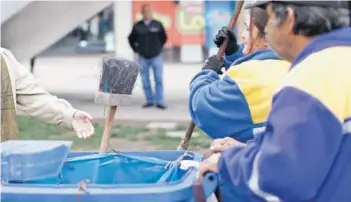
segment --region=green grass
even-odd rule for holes
[[[176,124],[175,131],[186,131],[187,130],[187,126],[182,124],[178,124],[177,126]]]
[[[144,133],[150,131],[146,128],[141,126],[130,126],[126,125],[128,126],[123,126],[118,128],[118,129],[113,130],[111,134],[111,137],[118,138],[126,138],[130,140],[134,140],[139,138],[135,137],[137,136],[141,133]]]
[[[160,149],[173,149],[177,147],[179,145],[181,138],[169,137],[166,134],[166,130],[160,129],[159,128],[156,132],[145,137],[144,140],[145,140],[151,143],[156,146]],[[199,131],[199,136],[195,137],[192,138],[190,142],[190,147],[193,149],[200,149],[209,148],[209,147],[211,143],[210,138],[209,138],[201,131]]]
[[[89,138],[84,140],[83,139],[79,139],[73,131],[51,124],[47,124],[35,118],[24,116],[20,116],[18,119],[20,134],[21,139],[28,140],[62,140],[73,141],[72,149],[89,150],[99,148],[102,134],[103,132],[103,126],[102,122],[94,123],[95,130],[95,134]],[[167,137],[165,129],[150,130],[145,127],[145,125],[127,125],[115,124],[111,132],[111,138],[122,139],[126,139],[133,142],[142,141],[154,146],[159,149],[176,149],[180,141],[180,138]],[[194,130],[201,134],[200,135],[192,138],[190,147],[195,150],[197,149],[208,148],[210,145],[210,140],[201,130],[198,129]],[[175,128],[175,131],[185,131],[187,127],[186,125],[180,125]]]
[[[180,139],[178,138],[173,138],[166,136],[166,130],[162,129],[158,129],[153,133],[152,133],[149,135],[144,137],[144,140],[151,143],[153,145],[160,149],[167,149],[176,148],[179,143]]]
[[[41,121],[35,118],[25,116],[21,116],[17,118],[20,132],[20,138],[26,140],[62,140],[73,141],[72,149],[95,149],[99,147],[103,130],[102,126],[98,123],[94,123],[95,133],[94,135],[87,139],[79,139],[76,135],[74,131],[66,129],[66,128],[52,124],[48,124]]]
[[[68,132],[69,131],[65,129],[51,124],[46,124],[42,122],[41,122],[34,118],[24,117],[17,117],[20,134],[21,139],[27,140],[40,139],[47,139],[53,137],[60,136],[60,134],[63,134]]]

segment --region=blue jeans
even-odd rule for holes
[[[164,104],[163,95],[163,58],[162,54],[159,55],[153,58],[148,59],[141,56],[139,56],[139,62],[141,66],[141,71],[140,71],[142,82],[143,88],[147,103],[154,104],[154,103],[162,105]],[[150,78],[150,68],[152,68],[154,76],[155,84],[155,96],[153,95],[151,87]]]

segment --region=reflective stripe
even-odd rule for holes
[[[253,134],[254,136],[259,134],[265,132],[266,127],[264,126],[260,127],[258,127],[253,129]]]
[[[248,183],[249,187],[253,193],[254,193],[258,196],[264,199],[268,202],[281,202],[281,200],[277,197],[271,194],[265,192],[260,189],[259,184],[259,179],[258,164],[261,153],[259,152],[256,156],[254,160],[251,177],[250,178]]]
[[[346,120],[343,125],[343,133],[345,134],[349,134],[350,136],[351,132],[351,118],[350,118]]]

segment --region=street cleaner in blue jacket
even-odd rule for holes
[[[208,58],[203,67],[201,72],[196,75],[191,82],[190,87],[190,93],[189,110],[194,123],[213,139],[227,137],[231,137],[244,142],[253,138],[253,135],[264,128],[266,119],[270,110],[272,97],[278,85],[289,70],[289,63],[279,58],[271,49],[267,48],[267,43],[265,39],[264,27],[267,21],[267,15],[263,9],[257,8],[253,10],[252,29],[248,31],[252,37],[247,37],[244,45],[238,46],[235,34],[226,27],[218,31],[214,41],[218,47],[222,44],[225,39],[229,38],[229,44],[225,52],[224,63],[218,63],[215,55]],[[222,80],[219,75],[223,66],[229,68]],[[245,54],[244,48],[249,51]]]
[[[266,130],[245,144],[233,140],[229,147],[216,150],[224,152],[214,154],[200,164],[200,175],[210,171],[219,173],[221,179],[227,182],[225,192],[239,197],[240,201],[260,202],[265,201],[304,202],[351,202],[351,51],[350,2],[344,1],[258,1],[247,7],[264,6],[269,17],[266,29],[267,39],[270,46],[277,54],[291,62],[291,68],[279,90],[274,96],[271,110],[267,121]],[[236,202],[234,197],[222,201],[229,201]]]

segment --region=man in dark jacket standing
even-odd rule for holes
[[[146,99],[146,103],[142,106],[145,108],[151,107],[155,105],[158,109],[164,109],[167,107],[164,105],[163,92],[163,58],[162,53],[163,47],[167,40],[167,36],[164,28],[162,24],[158,21],[152,18],[152,8],[150,5],[146,4],[141,7],[143,19],[134,24],[132,31],[128,38],[130,45],[134,52],[139,55],[139,62],[142,68],[141,73],[141,77],[144,91]],[[149,71],[151,66],[154,74],[155,84],[155,95],[153,95],[151,88]]]

